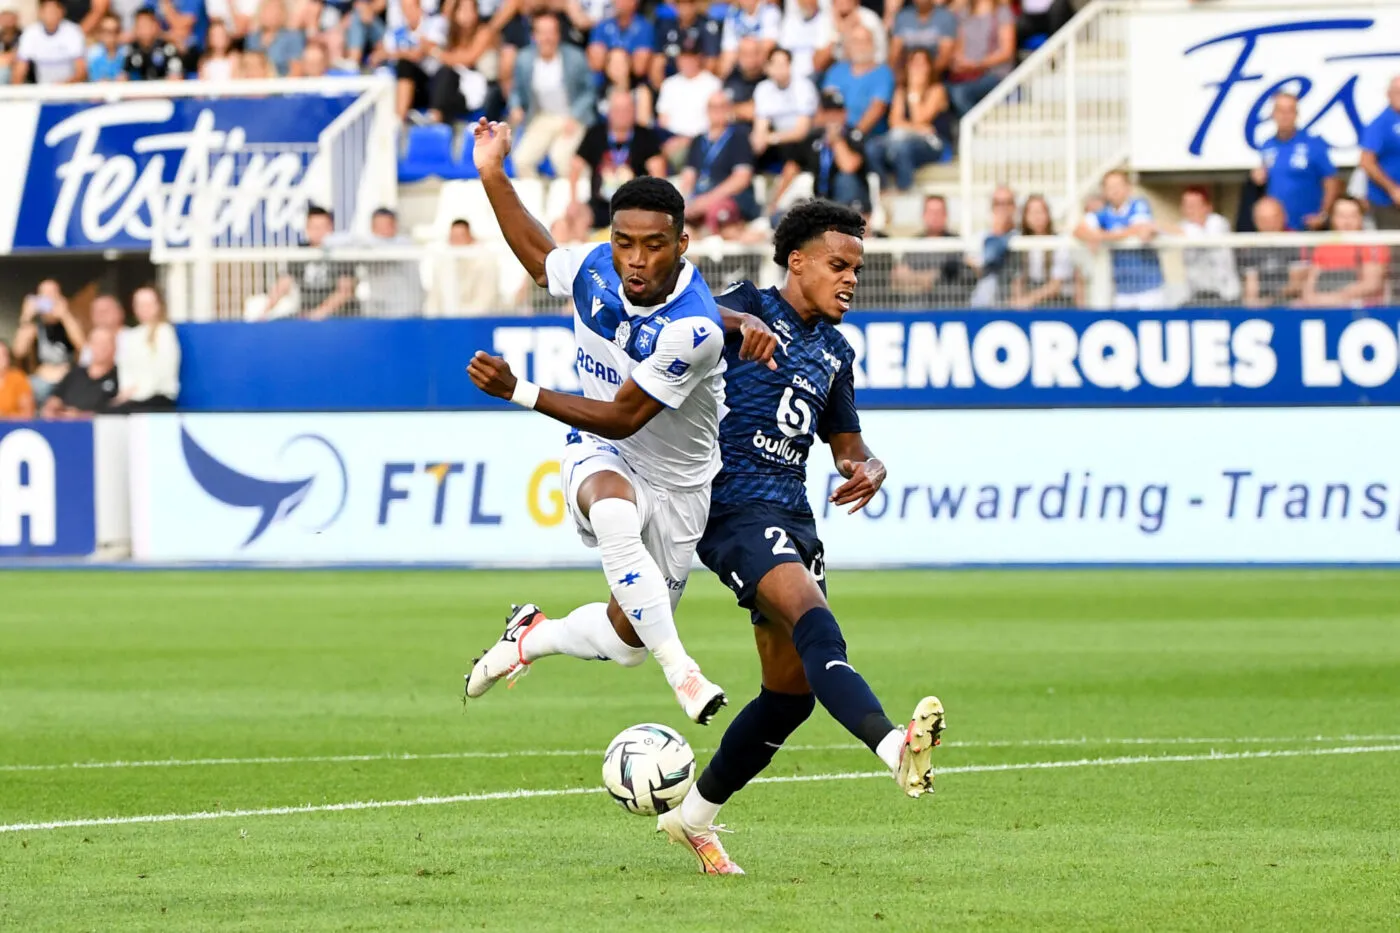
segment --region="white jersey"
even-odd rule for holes
[[[554,297],[573,297],[577,371],[585,398],[610,402],[629,378],[666,408],[631,437],[613,442],[632,469],[650,484],[673,489],[691,489],[706,486],[719,470],[718,426],[725,412],[724,389],[723,325],[712,296],[697,268],[685,260],[675,289],[660,305],[644,308],[633,306],[623,294],[621,281],[614,268],[609,243],[556,248],[545,258],[549,289]]]

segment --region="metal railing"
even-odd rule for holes
[[[1364,307],[1400,301],[1400,233],[1235,235],[1211,237],[1160,236],[1149,242],[1093,248],[1071,237],[1013,237],[1003,245],[973,238],[880,239],[867,240],[865,263],[854,306],[861,309],[1082,309],[1262,306]],[[160,259],[171,319],[263,321],[289,317],[398,317],[568,313],[570,301],[554,298],[531,281],[503,242],[466,247],[384,245],[329,249],[243,248],[216,251],[166,249]],[[771,260],[771,247],[710,240],[694,244],[688,254],[716,293],[730,282],[748,278],[762,287],[780,284],[784,273]],[[204,264],[208,286],[193,270]]]

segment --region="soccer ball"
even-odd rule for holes
[[[606,750],[602,769],[604,786],[615,801],[628,812],[640,815],[657,815],[678,806],[694,782],[695,758],[692,749],[680,734],[664,725],[646,723],[630,727],[616,736]]]

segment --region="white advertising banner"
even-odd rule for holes
[[[1139,11],[1130,21],[1130,111],[1131,167],[1143,171],[1250,169],[1260,162],[1255,150],[1274,133],[1269,117],[1271,95],[1286,88],[1300,95],[1300,125],[1331,143],[1334,163],[1355,164],[1360,133],[1386,106],[1386,85],[1400,70],[1400,5],[1329,3],[1294,9]]]
[[[1240,409],[866,412],[864,435],[888,466],[890,479],[865,512],[852,516],[824,501],[840,482],[821,446],[810,467],[810,492],[830,566],[966,563],[1267,562],[1400,562],[1400,408],[1338,409]],[[136,559],[272,562],[457,562],[488,565],[592,566],[597,557],[579,542],[561,501],[557,459],[565,431],[544,418],[520,413],[150,415],[131,419],[132,532]]]

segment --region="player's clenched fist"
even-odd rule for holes
[[[849,479],[831,494],[830,500],[833,504],[840,505],[855,503],[847,514],[856,512],[869,503],[885,480],[886,472],[881,460],[873,459],[857,462],[843,460],[840,465],[840,472]]]
[[[773,358],[779,344],[777,337],[765,322],[756,316],[746,314],[740,327],[741,341],[739,356],[740,360],[761,362],[774,371],[778,368]]]
[[[516,387],[517,379],[504,359],[490,355],[484,351],[477,351],[466,369],[474,384],[483,391],[492,396],[507,400],[511,399]]]

